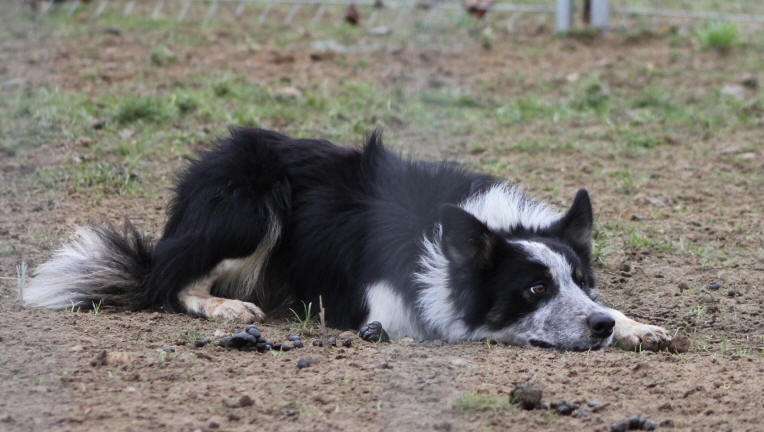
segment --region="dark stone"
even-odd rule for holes
[[[288,340],[294,342],[300,340],[302,340],[301,339],[300,335],[290,335],[288,338]]]
[[[172,353],[176,351],[174,347],[163,347],[163,351],[168,353]]]
[[[568,401],[561,400],[561,401],[552,404],[552,408],[560,415],[571,415],[575,410],[579,408],[579,404],[566,402]]]
[[[236,333],[230,337],[222,339],[219,344],[227,348],[235,348],[239,349],[241,348],[254,346],[258,343],[257,338],[244,331],[241,331]]]
[[[515,387],[510,394],[510,402],[518,404],[524,409],[531,410],[541,406],[542,390],[533,386],[532,384],[522,384]]]
[[[286,344],[278,343],[276,343],[272,345],[272,349],[276,351],[281,351],[285,352],[291,350],[292,347]]]
[[[257,327],[253,325],[248,325],[250,326],[247,326],[245,331],[252,336],[257,339],[261,338],[261,334]]]
[[[323,345],[323,343],[321,339],[315,339],[312,341],[312,345],[315,346],[322,347]]]
[[[675,426],[675,425],[672,419],[667,419],[661,422],[660,422],[659,426],[663,428],[674,428]]]
[[[717,291],[722,286],[718,283],[712,283],[708,285],[708,289],[712,291]]]
[[[293,342],[293,347],[296,348],[303,348],[303,342],[299,339],[298,339]]]
[[[298,370],[299,369],[301,369],[309,367],[311,365],[311,361],[309,359],[301,358],[300,358],[297,363]]]
[[[246,407],[251,406],[255,403],[254,402],[249,396],[245,395],[241,396],[238,402],[238,406],[241,407]]]
[[[335,337],[329,337],[328,340],[329,345],[334,346],[338,345]]]
[[[728,297],[735,297],[737,294],[735,290],[729,290],[727,293]]]
[[[347,348],[351,347],[352,343],[351,339],[349,338],[345,338],[342,343],[343,346]]]
[[[390,342],[390,338],[383,328],[380,322],[376,321],[367,324],[360,329],[358,335],[364,340],[371,342]]]

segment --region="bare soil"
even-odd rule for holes
[[[468,131],[450,141],[431,139],[413,150],[430,158],[456,157],[477,168],[499,156],[508,164],[506,176],[523,180],[534,194],[562,205],[584,184],[593,196],[599,223],[621,222],[656,232],[662,241],[715,246],[727,259],[709,266],[702,255],[639,248],[613,241],[605,262],[595,267],[604,300],[634,317],[689,336],[693,342],[687,354],[629,352],[613,349],[580,354],[476,343],[449,345],[437,342],[372,344],[354,338],[351,348],[310,347],[311,336],[304,336],[306,347],[279,354],[231,351],[213,345],[195,348],[193,338],[233,332],[243,326],[148,311],[131,313],[103,308],[99,313],[28,310],[17,304],[16,266],[23,260],[32,268],[44,261],[78,223],[118,222],[124,214],[148,232],[160,232],[171,174],[164,176],[158,194],[84,199],[61,183],[41,181],[39,171],[69,164],[72,153],[85,152],[73,142],[55,141],[0,159],[0,238],[11,250],[0,255],[0,428],[12,431],[380,430],[609,430],[612,424],[636,413],[672,430],[762,430],[761,416],[764,411],[764,323],[762,317],[764,275],[762,122],[753,118],[754,126],[730,128],[712,142],[674,135],[675,144],[649,157],[624,158],[611,155],[598,159],[567,152],[525,154],[498,150],[475,154],[469,148],[478,132]],[[306,43],[283,50],[266,44],[255,52],[244,54],[235,34],[207,32],[208,41],[178,49],[179,62],[134,80],[144,69],[134,58],[145,59],[153,44],[136,33],[64,40],[41,40],[30,32],[3,42],[2,57],[13,60],[0,68],[0,82],[23,75],[31,86],[41,82],[87,93],[127,80],[130,86],[183,79],[213,69],[245,74],[251,79],[277,82],[287,76],[290,84],[363,77],[414,91],[434,85],[476,86],[485,81],[501,82],[496,97],[522,96],[527,89],[506,75],[547,76],[552,90],[572,72],[598,69],[611,85],[638,86],[645,77],[618,72],[644,67],[662,71],[685,69],[670,82],[700,92],[720,86],[744,72],[762,73],[734,54],[724,58],[708,52],[679,53],[663,38],[628,41],[616,36],[600,38],[596,43],[529,33],[484,51],[476,45],[453,49],[400,47],[344,56],[353,61],[363,57],[380,66],[362,70],[313,59]],[[574,417],[543,409],[526,411],[509,403],[509,392],[517,385],[528,381],[542,389],[544,402],[564,400],[582,405]],[[652,174],[634,193],[622,194],[607,173],[626,165],[639,172]],[[276,317],[259,327],[267,339],[279,342],[299,330],[288,317]],[[543,61],[527,60],[518,50],[530,44],[548,53]],[[417,130],[397,133],[402,149],[426,134]],[[106,72],[96,81],[76,72],[95,63]],[[319,360],[304,370],[296,367],[300,357]],[[175,172],[184,162],[171,159],[162,170]],[[561,199],[549,195],[547,185],[559,187]],[[538,131],[530,128],[515,133],[532,135]],[[720,290],[708,290],[710,283],[721,283]],[[239,403],[246,394],[253,405]]]

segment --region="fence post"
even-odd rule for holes
[[[570,30],[572,25],[573,0],[556,0],[556,28],[557,32],[566,32]]]
[[[609,0],[591,0],[591,23],[593,27],[602,31],[606,32],[609,28]]]

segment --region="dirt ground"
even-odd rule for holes
[[[624,139],[597,122],[562,121],[560,126],[521,122],[506,131],[485,131],[480,123],[457,131],[397,119],[386,130],[395,148],[433,159],[447,157],[526,184],[532,194],[563,207],[583,185],[593,196],[598,223],[596,275],[603,299],[632,317],[662,326],[691,340],[688,353],[604,351],[572,353],[477,343],[449,345],[436,341],[369,344],[354,337],[350,348],[311,347],[316,325],[303,328],[291,317],[276,317],[259,326],[265,337],[276,342],[302,332],[306,347],[282,353],[240,352],[210,345],[195,348],[194,339],[232,333],[243,326],[162,313],[115,311],[106,305],[98,312],[30,310],[18,304],[17,266],[23,261],[31,270],[46,259],[78,223],[118,222],[125,214],[146,232],[159,233],[173,174],[185,160],[168,150],[140,163],[148,181],[138,193],[92,193],[74,187],[69,173],[94,154],[89,142],[68,133],[66,123],[37,145],[6,149],[0,159],[0,431],[416,430],[610,430],[611,424],[637,414],[657,424],[659,429],[759,431],[764,410],[764,243],[762,209],[764,198],[764,107],[759,87],[744,89],[745,120],[715,124],[706,132],[633,120],[637,134],[659,136],[665,143],[646,152],[615,151],[609,143]],[[243,45],[241,33],[257,31],[253,22],[238,22],[243,31],[206,27],[192,43],[172,45],[176,60],[158,69],[143,61],[166,34],[127,29],[117,32],[79,15],[79,25],[96,30],[52,33],[60,22],[26,20],[3,34],[0,71],[1,91],[10,96],[20,76],[27,91],[42,85],[91,98],[97,106],[108,96],[143,91],[158,82],[157,92],[213,71],[246,76],[248,81],[307,89],[317,83],[362,80],[400,89],[407,96],[430,89],[465,88],[486,99],[514,99],[537,91],[545,98],[562,92],[585,71],[595,70],[611,89],[627,95],[658,79],[662,86],[682,94],[687,105],[747,75],[762,83],[761,37],[725,57],[660,32],[561,39],[536,22],[518,35],[497,36],[490,50],[481,48],[485,30],[446,47],[421,38],[409,45],[395,40],[385,47],[336,55],[340,59],[318,60],[310,32],[298,31],[293,41],[259,40],[257,50]],[[510,402],[510,391],[525,382],[542,389],[544,402],[565,401],[581,405],[571,416],[551,409],[524,410]],[[591,140],[595,144],[560,149],[507,147],[491,144],[507,133],[520,139],[546,136],[552,142]],[[197,128],[201,137],[226,126],[173,119],[174,129]],[[4,131],[17,130],[23,119],[4,112]],[[119,129],[94,132],[96,139],[119,141]],[[265,122],[268,127],[297,128],[279,117]],[[300,357],[318,360],[307,369],[296,368]],[[191,149],[206,145],[202,138],[192,140]],[[106,151],[94,157],[116,158],[116,152]],[[351,145],[361,136],[343,135]]]

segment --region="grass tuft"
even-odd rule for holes
[[[135,96],[128,96],[119,103],[113,118],[117,122],[121,124],[128,124],[142,120],[149,121],[158,121],[165,120],[172,117],[172,109],[165,101],[158,97],[152,96],[147,97]]]
[[[696,35],[704,49],[713,49],[722,54],[727,54],[734,48],[742,43],[741,35],[737,23],[731,22],[710,23],[706,28],[697,31]]]

